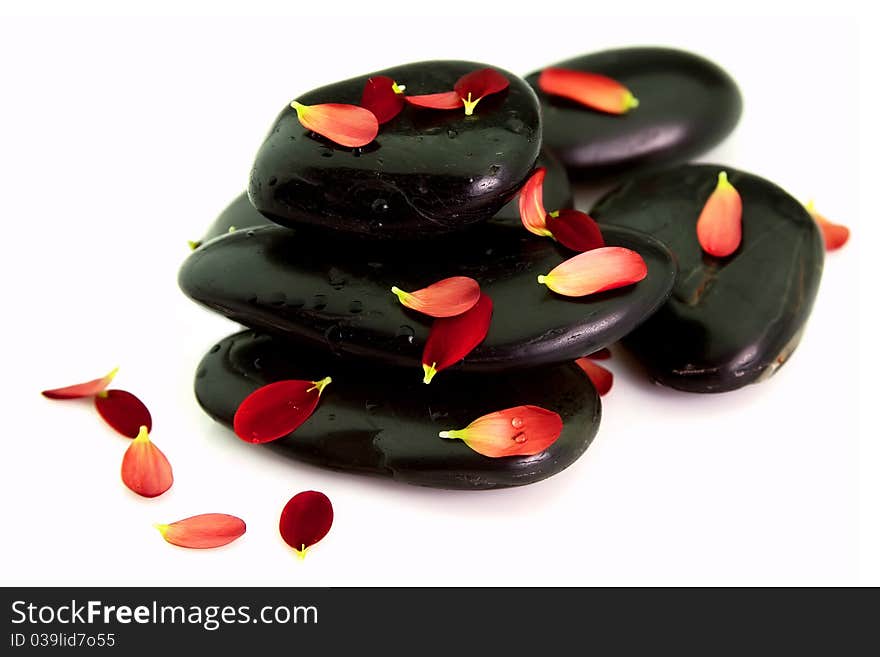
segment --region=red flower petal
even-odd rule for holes
[[[427,287],[411,293],[401,290],[395,286],[390,289],[399,299],[402,305],[433,317],[451,317],[459,315],[472,308],[480,298],[480,287],[478,282],[470,277],[458,276],[444,279],[432,284]]]
[[[454,90],[464,103],[466,115],[471,115],[478,102],[486,96],[500,92],[508,88],[509,80],[495,69],[485,68],[474,71],[463,76],[455,83]]]
[[[121,473],[122,479],[125,485],[134,492],[145,497],[152,498],[162,494],[170,488],[173,483],[173,477],[171,465],[161,450],[151,442],[147,428],[143,426],[137,436],[127,449],[122,462]]]
[[[543,203],[543,184],[546,174],[546,168],[538,167],[520,190],[519,197],[519,208],[521,220],[525,228],[530,232],[539,236],[551,236],[550,232],[546,226],[547,213]]]
[[[353,105],[329,103],[309,106],[294,101],[290,104],[296,111],[300,123],[306,128],[327,138],[334,142],[344,146],[353,148],[367,145],[374,140],[378,133],[379,123],[376,117],[370,110]]]
[[[586,358],[593,360],[605,360],[610,359],[612,354],[609,349],[604,348],[597,351],[587,355]]]
[[[611,389],[613,382],[613,376],[612,372],[592,361],[589,357],[577,359],[576,362],[586,374],[590,380],[600,396],[604,396]]]
[[[538,276],[538,283],[544,284],[556,293],[566,296],[577,297],[617,288],[632,284],[644,279],[647,274],[647,267],[643,259],[638,253],[622,247],[603,247],[582,253],[564,262],[552,270],[549,274]]]
[[[717,257],[726,257],[736,251],[740,244],[742,235],[742,204],[740,196],[736,189],[728,181],[726,172],[719,173],[717,186],[706,202],[698,219],[696,228],[698,239],[702,249],[708,254]]]
[[[563,422],[557,413],[535,406],[525,405],[494,412],[479,418],[462,430],[444,431],[439,434],[441,438],[461,439],[473,450],[483,455],[494,458],[508,456],[533,455],[545,450],[557,440],[563,428]]]
[[[422,362],[425,374],[424,383],[429,384],[437,372],[456,364],[475,348],[486,337],[491,320],[493,305],[491,298],[482,293],[477,303],[469,310],[459,316],[437,319],[433,324],[423,351]]]
[[[119,368],[117,367],[102,378],[95,379],[87,382],[50,390],[46,390],[41,393],[44,396],[51,399],[69,399],[93,396],[104,390],[108,386],[115,376]]]
[[[281,514],[279,525],[279,530],[283,540],[297,552],[300,558],[304,558],[308,548],[322,539],[329,531],[332,525],[334,516],[332,504],[327,496],[317,491],[304,491],[291,498],[285,506]]]
[[[415,106],[432,109],[445,110],[451,110],[463,107],[463,101],[455,91],[437,93],[411,96],[407,94],[405,101]]]
[[[827,251],[832,251],[840,248],[848,241],[850,234],[849,229],[845,226],[833,223],[817,212],[812,201],[810,201],[806,208],[821,229]]]
[[[606,246],[597,222],[585,213],[571,209],[563,209],[549,214],[546,221],[547,228],[554,238],[568,248],[575,251],[584,252]]]
[[[141,426],[146,426],[148,431],[152,431],[152,419],[149,411],[142,401],[130,392],[116,389],[99,392],[94,399],[96,409],[103,419],[119,433],[131,438],[137,437]]]
[[[615,80],[599,74],[556,68],[548,68],[541,72],[538,81],[538,86],[545,93],[570,99],[593,109],[613,114],[623,114],[638,106],[639,102],[628,89]]]
[[[266,443],[290,434],[311,416],[318,403],[323,389],[332,381],[329,376],[320,381],[288,380],[275,382],[264,386],[251,393],[240,405],[235,413],[233,425],[236,435],[244,441],[252,443]]]
[[[246,530],[245,522],[239,518],[227,514],[209,513],[191,517],[168,524],[156,524],[156,528],[167,542],[185,548],[203,549],[219,547],[227,544],[235,540],[244,534]]]
[[[376,76],[368,79],[364,88],[360,105],[373,113],[380,125],[389,121],[402,111],[405,103],[402,87],[398,86],[392,78],[385,76]]]

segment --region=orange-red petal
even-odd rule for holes
[[[478,102],[486,96],[500,92],[508,88],[509,80],[494,68],[483,68],[464,75],[455,83],[454,90],[464,103],[466,115],[471,115]]]
[[[546,225],[547,213],[543,203],[543,185],[546,174],[546,167],[539,167],[532,174],[519,192],[519,208],[522,225],[530,232],[539,236],[550,236],[551,234]]]
[[[392,78],[385,76],[373,76],[366,81],[362,95],[361,106],[373,113],[380,125],[386,123],[398,115],[405,105],[403,93]]]
[[[566,296],[578,297],[630,285],[642,280],[647,274],[647,267],[645,261],[637,252],[621,247],[601,247],[580,254],[560,264],[548,274],[538,276],[538,283],[544,284],[556,293]]]
[[[461,108],[463,104],[462,100],[455,91],[444,92],[431,94],[417,95],[407,95],[404,101],[418,107],[441,110],[451,110]]]
[[[721,171],[719,175],[716,187],[706,202],[698,219],[696,228],[698,240],[704,252],[715,257],[727,257],[736,251],[741,243],[742,235],[742,203],[739,193],[732,184],[728,181],[726,172]]]
[[[472,308],[480,298],[480,287],[478,282],[470,277],[457,276],[441,280],[415,292],[406,292],[395,286],[391,290],[404,306],[433,317],[451,317],[459,315]]]
[[[246,523],[238,517],[226,514],[214,513],[208,513],[190,517],[168,524],[156,524],[156,528],[167,542],[181,547],[197,549],[216,548],[232,542],[244,534],[246,530]]]
[[[832,251],[840,248],[848,241],[850,234],[849,229],[845,226],[833,223],[816,211],[812,200],[807,206],[808,211],[817,223],[823,234],[823,237],[827,251]]]
[[[424,348],[422,358],[423,369],[425,374],[423,382],[429,384],[437,372],[441,371],[457,363],[470,353],[486,337],[491,320],[493,305],[491,298],[483,293],[476,304],[469,310],[458,316],[438,319],[434,321]]]
[[[147,428],[143,426],[137,436],[128,447],[123,458],[121,470],[122,479],[125,485],[134,492],[145,497],[152,498],[162,494],[170,488],[173,483],[173,475],[171,465],[162,451],[151,442]]]
[[[549,68],[542,71],[538,79],[538,86],[544,93],[569,99],[596,110],[612,114],[623,114],[638,106],[638,101],[627,88],[615,80],[600,74],[557,68]]]
[[[304,491],[291,498],[282,511],[279,523],[279,531],[284,541],[290,546],[296,550],[300,557],[304,557],[307,549],[322,539],[329,531],[333,523],[334,515],[332,504],[326,495],[317,491]]]
[[[51,399],[70,399],[94,396],[108,387],[120,368],[116,368],[103,377],[78,384],[42,391],[42,395]]]
[[[602,366],[594,362],[591,357],[577,359],[576,362],[586,374],[590,380],[600,396],[604,396],[611,389],[613,382],[613,373]]]
[[[495,458],[509,456],[533,455],[544,451],[558,439],[564,426],[561,417],[555,412],[536,406],[525,405],[494,412],[476,419],[465,428],[460,430],[443,431],[439,434],[441,438],[461,439],[473,450],[485,456]]]
[[[548,214],[546,222],[546,227],[554,238],[569,249],[580,252],[584,252],[605,246],[604,240],[597,222],[585,213],[572,209],[564,209]]]
[[[104,390],[97,394],[94,399],[96,410],[107,423],[119,433],[130,438],[135,438],[138,434],[141,426],[146,426],[148,431],[152,431],[152,421],[150,412],[141,400],[128,391],[118,389]]]
[[[353,148],[364,146],[372,142],[378,134],[379,124],[376,116],[370,110],[353,105],[332,103],[307,106],[295,101],[290,104],[294,109],[301,124],[306,128],[340,145]]]
[[[233,427],[237,436],[246,442],[255,443],[266,443],[287,435],[294,431],[309,418],[316,408],[323,389],[332,381],[329,376],[319,381],[285,380],[276,382],[263,386],[252,393],[239,405],[233,420]]]

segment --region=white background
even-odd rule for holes
[[[3,412],[0,487],[4,524],[0,582],[5,585],[389,585],[850,584],[876,580],[875,434],[868,436],[868,346],[858,328],[869,319],[861,300],[878,297],[867,259],[868,223],[877,221],[876,205],[860,204],[860,179],[866,179],[861,107],[873,114],[859,87],[870,76],[858,43],[868,24],[844,19],[694,17],[687,14],[569,18],[510,15],[496,8],[473,17],[454,4],[442,17],[122,18],[4,18],[0,27],[0,219],[3,223]],[[594,444],[574,466],[547,481],[519,489],[488,492],[448,492],[332,472],[290,462],[239,440],[200,411],[192,395],[193,372],[204,351],[237,326],[192,304],[176,288],[176,270],[206,226],[245,186],[253,156],[273,118],[289,99],[319,84],[409,61],[433,58],[474,59],[523,73],[583,52],[634,44],[666,44],[696,51],[719,62],[739,81],[746,112],[733,137],[704,157],[768,177],[854,231],[850,245],[828,256],[820,293],[800,349],[772,380],[734,393],[701,397],[656,387],[639,377],[615,349],[615,388],[604,400],[604,419]],[[154,413],[154,441],[169,455],[177,478],[170,492],[154,500],[141,499],[121,485],[118,468],[128,441],[107,428],[86,402],[49,402],[38,391],[100,375],[120,364],[115,385],[137,393]],[[330,534],[301,563],[277,535],[277,516],[290,495],[311,488],[328,493],[337,519]],[[235,544],[213,551],[186,551],[164,543],[151,524],[211,511],[237,514],[248,522],[248,533]]]

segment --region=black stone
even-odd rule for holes
[[[679,260],[679,273],[672,296],[662,308],[624,341],[660,383],[689,392],[724,392],[768,378],[787,360],[799,341],[819,286],[824,260],[824,244],[818,227],[800,203],[776,185],[757,176],[725,167],[706,165],[684,166],[657,174],[649,174],[628,182],[599,201],[591,213],[604,226],[623,226],[646,231],[669,245]],[[696,238],[695,225],[703,205],[715,187],[718,174],[723,168],[740,194],[743,205],[743,239],[740,248],[728,258],[718,259],[703,253]]]
[[[217,218],[202,238],[202,243],[233,230],[254,228],[259,226],[274,225],[274,223],[256,210],[250,202],[246,193],[242,193]],[[573,207],[572,189],[565,170],[556,158],[542,150],[537,165],[547,167],[544,188],[544,202],[548,210],[552,210]],[[514,197],[488,223],[523,230],[519,212],[518,197]],[[324,234],[317,239],[324,239]]]
[[[291,435],[267,445],[285,455],[325,467],[388,476],[406,483],[442,488],[475,490],[518,486],[538,481],[564,470],[584,452],[597,432],[601,413],[600,400],[586,376],[572,363],[512,376],[492,377],[452,374],[426,387],[417,372],[340,363],[281,339],[246,331],[221,340],[205,357],[198,368],[194,387],[197,399],[208,414],[229,427],[241,400],[262,385],[284,379],[316,380],[329,375],[334,379],[324,392],[315,413]],[[538,455],[492,459],[474,452],[461,441],[438,438],[441,430],[462,428],[483,414],[523,404],[537,405],[559,413],[565,426],[559,440]]]
[[[639,106],[625,115],[611,115],[592,110],[572,101],[538,92],[542,104],[544,125],[543,142],[564,164],[574,179],[595,179],[655,168],[685,161],[717,144],[734,129],[742,110],[741,95],[733,79],[717,65],[692,53],[668,48],[639,47],[603,51],[560,62],[552,66],[602,74],[617,80],[630,89],[640,102]],[[527,81],[537,90],[538,72],[527,76]]]
[[[401,243],[350,241],[320,238],[316,235],[273,225],[236,231],[207,242],[191,254],[182,267],[178,282],[185,293],[201,304],[251,328],[259,328],[311,343],[344,358],[365,358],[421,371],[421,354],[433,319],[403,307],[389,289],[394,285],[413,291],[447,276],[466,275],[475,278],[494,302],[494,316],[486,339],[456,369],[494,372],[573,360],[621,339],[663,304],[673,285],[676,270],[672,255],[662,244],[647,235],[615,227],[605,230],[606,242],[638,250],[648,264],[648,278],[633,286],[581,298],[558,297],[535,279],[573,255],[550,239],[535,237],[520,227],[515,230],[505,226],[483,225],[443,241]]]
[[[369,145],[356,149],[342,147],[305,129],[289,105],[280,113],[257,155],[250,178],[249,197],[256,208],[278,223],[293,226],[305,224],[377,238],[428,238],[491,218],[513,197],[533,169],[541,144],[540,108],[534,92],[521,78],[502,70],[511,82],[508,90],[482,99],[471,117],[460,111],[440,111],[406,107],[399,115],[381,127],[378,137]],[[359,104],[364,84],[371,75],[386,75],[405,85],[410,95],[451,90],[458,77],[487,65],[460,61],[430,61],[401,66],[335,83],[297,97],[303,104],[334,103]]]

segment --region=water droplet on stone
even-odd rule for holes
[[[333,151],[328,149],[322,151],[321,154],[322,157],[329,158],[333,156]]]
[[[513,428],[518,429],[522,427],[524,422],[522,418],[518,417],[514,417],[511,421],[511,424]]]
[[[389,204],[385,199],[381,198],[377,198],[372,202],[371,207],[372,211],[377,212],[386,212],[389,208]]]
[[[328,271],[328,281],[333,288],[337,290],[341,290],[347,282],[347,276],[343,271],[335,267],[331,267]]]
[[[313,306],[314,310],[322,310],[326,308],[327,303],[325,295],[321,294],[316,294],[314,298],[314,304]]]
[[[335,421],[336,417],[337,416],[333,413],[329,413],[331,414],[328,414],[327,419],[329,421]]]
[[[216,344],[210,349],[210,353],[215,353],[220,350],[221,346],[220,344]]]
[[[261,360],[260,358],[256,358],[253,362],[253,367],[257,370],[261,370],[262,368]]]
[[[489,167],[488,171],[490,175],[495,175],[500,171],[501,167],[496,164],[494,164]]]
[[[254,236],[254,232],[253,230],[249,230],[246,232],[246,236],[249,238]]]
[[[353,314],[357,314],[362,312],[363,308],[362,302],[358,300],[355,300],[350,303],[349,308],[349,312]]]
[[[450,139],[453,139],[458,136],[458,132],[451,128],[447,130],[447,134]]]
[[[274,186],[277,182],[277,177],[273,176],[269,178],[268,183],[269,186]]]
[[[197,370],[196,379],[201,379],[205,377],[207,373],[204,367]]]
[[[372,400],[366,400],[365,405],[367,412],[373,413],[376,409],[381,408],[382,404],[381,402]]]
[[[396,333],[396,336],[410,343],[413,342],[415,330],[411,326],[405,325],[400,325]]]

